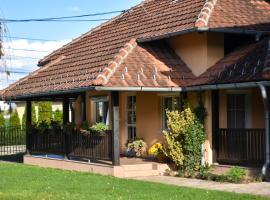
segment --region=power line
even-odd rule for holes
[[[95,16],[99,16],[112,14],[121,13],[125,12],[127,10],[116,10],[118,11],[113,11],[98,13],[87,14],[83,15],[65,16],[57,17],[41,18],[23,19],[1,19],[0,21],[7,22],[33,22],[48,21],[61,20],[77,18],[91,17]],[[97,19],[95,20],[100,20],[98,19]]]
[[[10,36],[2,36],[2,37],[6,38],[10,39],[8,38],[13,39],[22,39],[36,41],[45,41],[43,42],[51,41],[58,42],[61,40],[52,40],[46,39],[32,38],[24,37]]]
[[[34,59],[42,59],[39,57],[31,57],[25,56],[13,55],[9,55],[5,54],[6,57],[10,57],[21,58]]]
[[[107,21],[111,19],[93,19],[77,20],[27,20],[29,21],[21,20],[7,20],[3,19],[5,20],[0,20],[1,21],[7,23],[21,23],[36,22],[92,22]]]
[[[5,48],[5,49],[17,51],[25,51],[36,52],[40,52],[47,53],[51,51],[48,51],[37,50],[31,49],[21,49],[13,48],[7,47],[9,48]]]

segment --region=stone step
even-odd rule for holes
[[[141,177],[156,176],[160,175],[159,174],[158,170],[134,170],[132,171],[124,171],[124,177],[126,178]]]
[[[135,165],[122,165],[123,169],[126,171],[137,171],[144,170],[142,171],[149,170],[153,170],[153,164],[139,164]]]

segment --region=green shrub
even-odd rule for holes
[[[246,176],[246,172],[245,169],[243,169],[239,167],[232,167],[226,174],[227,181],[229,182],[238,183],[242,181],[245,177]]]
[[[163,131],[167,145],[165,147],[165,153],[175,164],[178,168],[184,171],[187,176],[193,176],[194,172],[198,170],[200,165],[201,157],[201,146],[205,140],[205,134],[203,126],[196,117],[189,107],[186,107],[182,112],[176,111],[167,111],[167,119],[168,130]]]
[[[90,130],[98,132],[104,132],[110,129],[109,128],[105,123],[97,123],[93,125],[90,127]]]
[[[5,121],[5,119],[3,113],[1,113],[0,116],[0,127],[3,128],[6,126]]]
[[[38,102],[38,124],[43,123],[45,123],[50,124],[52,117],[52,104],[51,102],[41,101],[43,102]]]
[[[54,120],[52,121],[57,122],[60,124],[62,124],[63,120],[63,115],[61,111],[57,108],[54,113],[53,118]]]
[[[10,116],[9,122],[9,126],[20,126],[21,125],[17,110],[16,110],[12,112]]]

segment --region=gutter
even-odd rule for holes
[[[153,87],[109,87],[97,86],[96,85],[95,90],[100,91],[117,91],[130,92],[134,91],[141,92],[139,91],[154,92],[190,92],[195,91],[210,90],[229,89],[237,89],[250,88],[254,88],[259,86],[259,84],[262,84],[266,86],[270,86],[270,81],[262,81],[260,82],[250,82],[240,83],[220,84],[215,84],[198,86],[180,87],[165,87],[161,88]]]
[[[139,43],[149,42],[163,39],[167,39],[171,37],[183,35],[189,33],[193,33],[197,32],[199,33],[208,32],[227,33],[237,34],[256,35],[257,37],[261,37],[263,35],[270,35],[270,33],[269,31],[265,31],[247,30],[239,28],[214,28],[204,27],[200,27],[198,28],[193,28],[175,32],[170,33],[162,35],[145,38],[138,38],[137,41]]]
[[[267,90],[264,84],[259,84],[259,88],[260,88],[263,100],[264,106],[264,111],[265,129],[265,145],[266,151],[265,163],[262,168],[262,174],[265,179],[266,179],[268,174],[269,174],[270,160],[270,138],[269,121],[269,102],[268,104],[269,98],[267,92]]]

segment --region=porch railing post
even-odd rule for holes
[[[212,93],[212,97],[211,101],[212,105],[212,137],[213,155],[213,162],[216,162],[218,158],[219,144],[219,91],[217,90],[213,90]]]
[[[65,130],[65,128],[64,128],[69,122],[69,97],[64,97],[66,98],[63,98],[62,106],[63,110],[63,130]],[[63,132],[64,137],[63,138],[64,146],[63,144],[64,148],[64,159],[68,159],[68,136],[66,132]]]
[[[119,135],[119,93],[118,91],[115,91],[111,92],[111,97],[112,123],[113,136],[112,149],[112,164],[115,166],[119,166],[120,164],[120,154]]]
[[[29,135],[32,123],[32,118],[31,113],[32,115],[32,111],[31,108],[32,110],[31,102],[32,101],[28,100],[26,102],[26,131],[25,129],[26,133],[26,154],[28,154],[29,156],[30,152],[30,137]]]
[[[86,98],[85,94],[82,94],[81,97],[81,102],[82,116],[82,122],[86,121]]]

